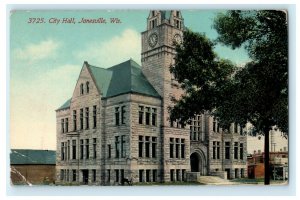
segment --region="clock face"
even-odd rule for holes
[[[153,33],[149,36],[148,40],[149,46],[153,48],[157,43],[158,41],[158,37],[157,33]]]
[[[182,42],[182,38],[180,34],[175,34],[174,36],[174,40],[175,44],[181,44]]]

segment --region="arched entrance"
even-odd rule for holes
[[[191,172],[199,172],[199,168],[200,158],[199,154],[195,152],[196,153],[192,153],[190,157]]]
[[[191,154],[190,158],[191,172],[200,172],[201,175],[206,175],[206,161],[204,155],[200,154],[202,153],[195,152]]]

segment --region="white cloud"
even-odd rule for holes
[[[22,48],[15,49],[13,52],[14,59],[21,61],[26,61],[30,63],[37,61],[39,61],[54,56],[56,51],[60,45],[59,42],[55,41],[52,39],[48,39],[35,44],[28,44],[26,47]]]
[[[110,40],[102,42],[104,40],[98,41],[94,41],[87,45],[84,49],[80,51],[75,53],[76,58],[82,63],[83,61],[87,61],[92,64],[101,67],[109,67],[118,64],[127,60],[131,58],[137,62],[140,63],[141,42],[140,33],[137,32],[131,29],[127,29],[119,35],[114,37]]]

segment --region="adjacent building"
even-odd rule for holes
[[[92,65],[85,61],[80,72],[72,97],[56,110],[57,137],[56,166],[57,184],[119,185],[125,178],[131,179],[133,183],[144,182],[158,182],[185,181],[190,177],[205,175],[215,175],[225,178],[239,178],[247,175],[246,161],[247,157],[247,141],[239,124],[232,124],[229,130],[223,130],[218,126],[218,122],[208,113],[194,117],[191,123],[185,126],[169,119],[169,108],[172,104],[171,98],[179,98],[184,92],[170,73],[169,68],[174,62],[175,51],[174,42],[183,42],[184,20],[181,11],[171,11],[150,11],[147,20],[147,28],[141,35],[142,50],[141,55],[141,66],[131,59],[106,69]]]

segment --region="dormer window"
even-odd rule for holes
[[[80,94],[83,95],[84,93],[84,85],[82,83],[80,86]]]
[[[180,18],[179,17],[179,11],[176,11],[176,17]]]
[[[89,91],[89,82],[86,82],[86,92],[88,95]]]

